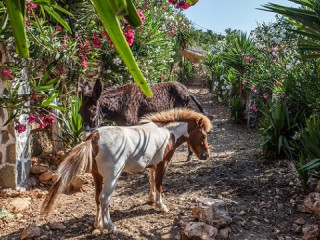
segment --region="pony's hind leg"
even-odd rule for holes
[[[95,198],[97,209],[94,225],[95,228],[101,228],[103,227],[102,223],[101,214],[101,207],[100,196],[102,189],[102,185],[103,179],[101,175],[96,168],[93,168],[92,170],[92,174],[94,179],[95,191]]]
[[[155,201],[155,183],[154,168],[149,168],[149,178],[150,188],[150,192],[148,197],[147,202],[152,203],[156,202]]]

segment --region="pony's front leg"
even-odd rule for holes
[[[147,202],[154,203],[155,201],[155,179],[154,172],[155,172],[154,168],[149,168],[149,176],[150,190],[149,195],[147,201]]]
[[[162,212],[168,212],[169,210],[166,206],[162,201],[162,195],[161,197],[162,187],[162,182],[165,171],[167,166],[167,162],[165,161],[158,163],[156,170],[155,171],[155,181],[156,195],[155,208],[160,210]]]

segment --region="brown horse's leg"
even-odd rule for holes
[[[92,171],[92,175],[94,180],[95,190],[95,198],[97,209],[97,211],[94,224],[95,228],[102,228],[101,210],[100,195],[100,194],[102,190],[102,186],[103,178],[96,168],[97,167],[93,167]]]
[[[162,189],[162,182],[165,171],[167,167],[167,161],[164,160],[158,164],[156,169],[155,172],[155,176],[156,194],[156,200],[155,205],[156,209],[158,209],[162,212],[167,212],[169,211],[165,204],[163,204],[161,195]]]
[[[150,192],[148,197],[147,202],[154,203],[155,201],[155,178],[154,173],[155,171],[153,167],[152,167],[150,168],[149,169],[149,178],[150,188]]]
[[[190,161],[192,159],[192,155],[193,153],[189,146],[188,147],[188,152],[187,161]]]

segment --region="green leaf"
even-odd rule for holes
[[[137,26],[141,25],[142,21],[136,9],[131,0],[127,0],[127,7],[128,13],[129,14],[125,15],[125,18],[129,23],[132,27],[139,27]]]
[[[193,5],[199,1],[197,0],[187,0],[187,3],[192,6]]]
[[[70,27],[67,23],[67,22],[62,19],[60,15],[51,8],[47,6],[43,6],[44,9],[59,23],[70,33],[71,33],[71,29]]]
[[[23,58],[29,58],[29,52],[27,42],[27,38],[25,24],[24,16],[25,6],[25,1],[15,0],[6,0],[7,11],[9,15],[11,24],[13,30],[15,42],[16,50],[19,55]]]
[[[54,5],[50,5],[53,7],[61,12],[62,12],[70,16],[72,16],[74,15],[65,9],[55,4]]]
[[[108,3],[111,9],[114,16],[118,16],[127,14],[127,12],[125,11],[127,7],[127,3],[126,0],[108,0]],[[103,4],[101,0],[100,2]]]
[[[110,5],[112,1],[96,0],[92,0],[95,8],[102,21],[104,26],[108,33],[116,48],[129,70],[135,81],[147,97],[151,97],[152,93],[134,58],[130,48],[129,47],[124,36],[118,21],[116,17],[113,13],[112,9]]]
[[[67,111],[67,109],[63,107],[58,106],[55,104],[52,103],[48,105],[48,107],[62,111]]]

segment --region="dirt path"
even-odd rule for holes
[[[230,239],[238,240],[247,239],[301,239],[303,225],[317,222],[312,215],[298,211],[298,207],[303,201],[304,195],[293,166],[284,160],[280,160],[273,163],[266,163],[262,160],[259,149],[254,147],[257,140],[257,134],[244,126],[236,125],[228,120],[228,111],[224,106],[212,104],[210,95],[206,90],[194,87],[192,90],[203,104],[207,112],[214,116],[212,134],[208,137],[212,154],[211,158],[207,161],[201,161],[193,157],[192,161],[186,161],[187,155],[186,146],[179,147],[169,167],[164,179],[164,202],[169,208],[171,212],[164,214],[156,212],[153,206],[145,203],[149,190],[147,172],[134,175],[122,175],[111,201],[111,217],[119,232],[115,237],[104,233],[92,234],[95,212],[94,189],[92,180],[90,176],[81,191],[69,195],[63,194],[52,214],[46,220],[39,215],[39,207],[48,188],[46,184],[35,184],[28,192],[2,190],[0,202],[0,207],[6,206],[17,196],[31,199],[31,206],[24,211],[12,215],[11,219],[0,217],[0,239],[20,239],[21,231],[32,223],[41,228],[41,236],[37,239],[178,239],[185,222],[195,221],[191,209],[204,199],[209,198],[218,198],[227,202],[227,208],[232,219]],[[48,222],[60,222],[67,228],[60,230],[51,230]],[[294,223],[300,218],[299,224]]]

